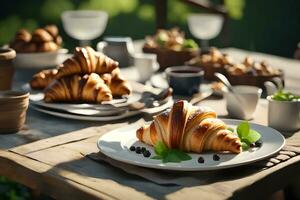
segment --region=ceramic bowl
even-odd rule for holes
[[[60,50],[49,52],[44,52],[24,53],[17,53],[17,55],[14,61],[14,66],[18,68],[42,68],[55,66],[59,64],[64,60],[61,59],[61,55],[62,56],[68,52],[68,50],[66,49],[58,49]]]
[[[11,91],[3,91],[1,92],[0,93],[0,132],[1,134],[5,134],[17,132],[22,128],[25,122],[26,118],[26,112],[28,108],[29,100],[29,93],[25,92]]]

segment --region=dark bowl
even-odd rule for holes
[[[173,93],[177,95],[187,95],[189,96],[195,93],[199,93],[200,84],[201,84],[203,80],[204,72],[201,68],[196,67],[184,66],[176,66],[174,67],[170,67],[165,70],[166,75],[169,86],[173,89]]]

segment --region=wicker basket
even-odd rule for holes
[[[168,49],[157,48],[153,48],[143,47],[143,52],[146,53],[153,53],[157,55],[157,60],[160,66],[160,69],[161,71],[167,68],[167,67],[174,66],[184,65],[186,61],[187,61],[197,56],[199,50],[192,50],[176,51]]]

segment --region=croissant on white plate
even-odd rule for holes
[[[44,98],[45,102],[81,102],[100,103],[103,101],[108,101],[112,100],[112,96],[111,91],[98,74],[93,73],[91,74],[82,76],[78,75],[75,75],[58,79],[51,83],[45,90],[45,96]]]
[[[151,124],[143,126],[136,131],[137,138],[142,142],[153,146],[160,141],[164,143],[168,148],[175,149],[179,149],[186,152],[191,152],[200,153],[206,151],[228,151],[234,153],[241,153],[241,142],[237,135],[228,130],[226,124],[221,120],[217,118],[217,113],[206,107],[197,107],[192,105],[186,101],[177,101],[173,106],[171,110],[155,116],[153,121]]]
[[[78,74],[85,74],[98,73],[96,74],[110,73],[115,69],[118,67],[118,62],[99,52],[96,52],[93,48],[89,47],[76,47],[74,52],[74,56],[64,61],[59,67],[57,76],[59,78],[71,75]]]

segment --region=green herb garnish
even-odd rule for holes
[[[252,129],[250,129],[250,126],[248,121],[243,121],[238,125],[237,130],[238,137],[239,137],[242,143],[242,147],[244,151],[245,150],[249,149],[250,145],[258,141],[261,137],[260,133]]]
[[[300,100],[300,96],[292,94],[292,93],[281,90],[278,90],[272,97],[273,100],[280,101],[298,101]]]
[[[163,163],[171,162],[178,163],[182,161],[185,161],[193,159],[186,153],[177,149],[170,149],[162,142],[160,141],[156,143],[156,144],[154,147],[155,153],[158,154],[150,158],[153,159],[162,160]]]
[[[182,47],[186,49],[194,49],[198,48],[198,44],[192,39],[185,39],[183,44]]]

